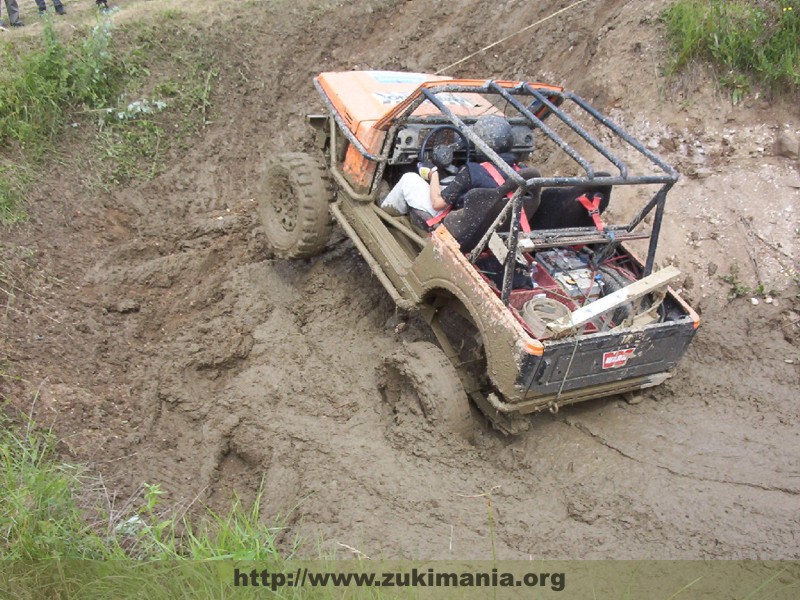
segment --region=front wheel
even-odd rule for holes
[[[332,198],[332,185],[326,169],[319,161],[304,153],[289,153],[279,156],[268,165],[258,200],[258,212],[269,243],[277,255],[286,258],[309,258],[321,253],[330,238],[332,224],[328,206]]]
[[[474,425],[468,399],[454,366],[440,348],[428,342],[413,342],[385,358],[381,366],[379,376],[381,394],[391,410],[394,419],[398,421],[414,420],[421,411],[424,420],[440,433],[466,438],[473,430]]]

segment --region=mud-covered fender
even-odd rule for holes
[[[481,333],[486,353],[488,374],[495,385],[504,395],[515,396],[514,385],[524,358],[531,354],[541,356],[543,349],[542,344],[528,335],[519,322],[486,283],[474,267],[461,252],[458,243],[444,226],[439,226],[432,235],[431,242],[422,251],[413,264],[409,276],[420,297],[426,296],[438,289],[445,290],[457,298],[463,304]]]
[[[325,151],[329,142],[329,117],[326,115],[307,115],[308,122],[315,131],[315,146],[319,149]]]

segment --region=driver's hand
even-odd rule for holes
[[[430,178],[433,173],[438,171],[437,167],[431,163],[425,162],[420,162],[417,166],[419,174],[426,182],[430,182]]]

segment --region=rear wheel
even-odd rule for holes
[[[332,186],[325,167],[319,161],[304,153],[288,153],[280,156],[268,165],[258,200],[258,211],[269,243],[278,255],[285,258],[310,258],[320,253],[328,242],[331,232],[332,224],[328,206],[332,198]]]
[[[380,386],[381,392],[392,413],[394,419],[399,422],[417,419],[416,415],[420,415],[436,430],[444,434],[452,434],[466,438],[472,432],[474,424],[467,396],[455,369],[442,350],[429,342],[413,342],[385,358],[380,369]]]

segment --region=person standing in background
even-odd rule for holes
[[[56,14],[61,15],[61,16],[66,15],[66,10],[61,0],[52,0],[53,5],[55,9]],[[40,14],[43,14],[47,12],[46,0],[35,0]]]
[[[11,27],[19,27],[25,25],[19,18],[19,9],[17,0],[5,0],[6,7],[8,13],[9,23]],[[0,25],[2,25],[2,21],[0,21]]]

